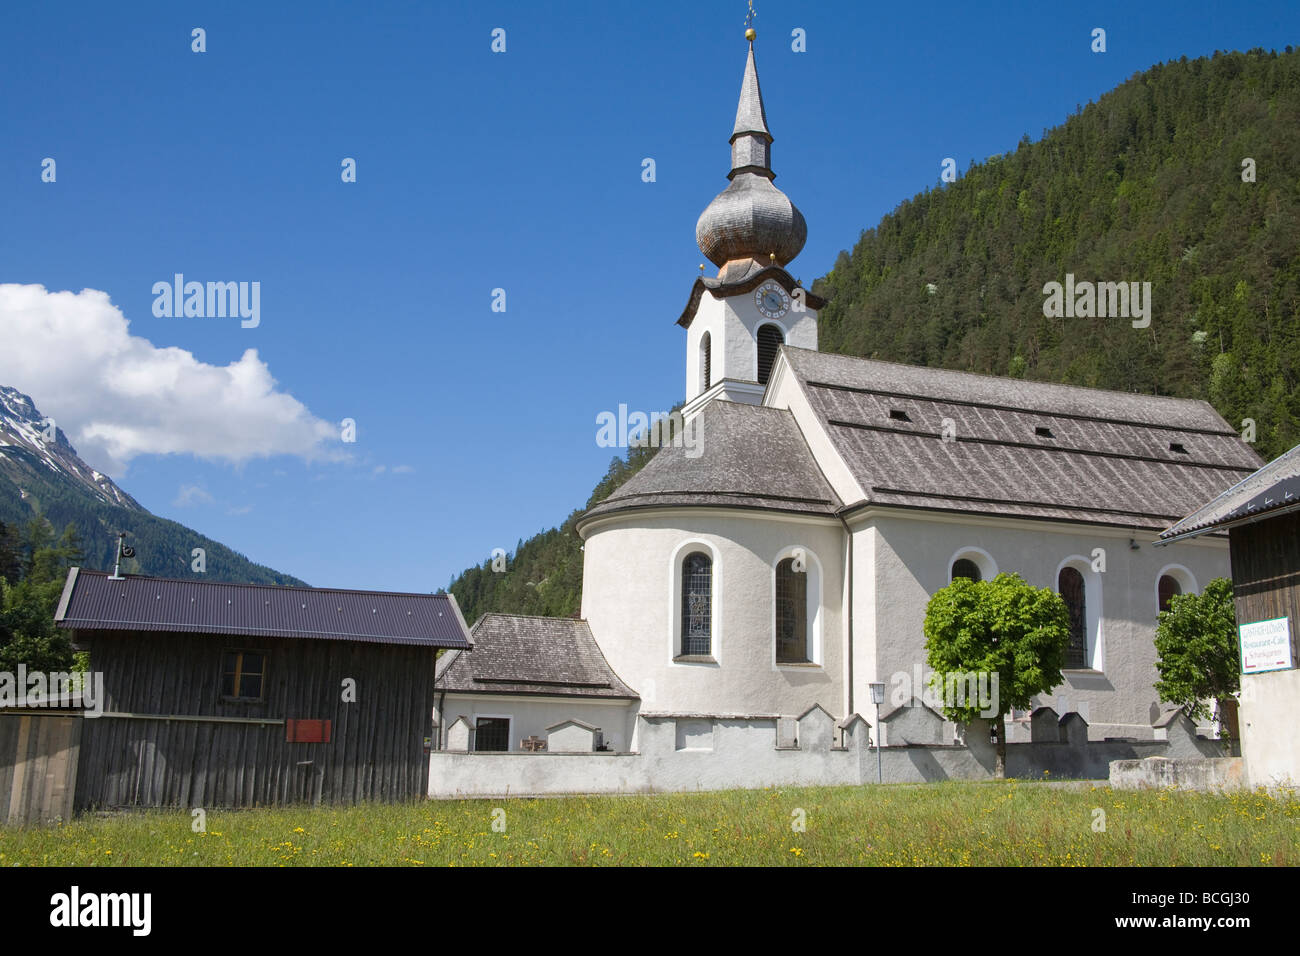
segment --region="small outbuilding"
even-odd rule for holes
[[[115,578],[104,573],[71,568],[56,615],[57,626],[73,631],[76,644],[89,649],[91,673],[103,675],[102,714],[81,717],[75,808],[176,806],[214,808],[310,802],[341,803],[418,799],[427,793],[436,657],[440,649],[466,650],[472,640],[453,596],[270,586],[131,576]]]
[[[437,665],[435,721],[443,732],[437,749],[482,752],[531,752],[563,750],[631,750],[634,722],[641,698],[611,669],[585,620],[490,613],[483,616],[472,628],[473,650],[446,653]]]
[[[1242,680],[1238,718],[1246,772],[1251,786],[1297,785],[1300,781],[1300,739],[1295,732],[1300,723],[1300,672],[1297,668],[1297,623],[1300,619],[1300,449],[1299,445],[1241,481],[1161,534],[1162,542],[1179,541],[1213,532],[1228,532],[1236,616],[1239,628]]]

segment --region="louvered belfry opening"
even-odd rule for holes
[[[711,651],[711,605],[712,563],[710,556],[700,552],[693,552],[684,559],[682,570],[682,655],[709,655]]]
[[[959,578],[965,578],[977,583],[982,580],[982,575],[978,566],[973,560],[962,558],[954,562],[951,569],[951,577],[954,581]]]
[[[1066,668],[1084,668],[1086,664],[1086,621],[1085,584],[1082,574],[1075,568],[1067,567],[1062,569],[1058,577],[1058,590],[1068,609],[1070,618],[1070,636],[1065,662]]]
[[[762,386],[767,384],[778,350],[784,341],[782,332],[778,327],[771,325],[764,325],[758,331],[757,339],[758,355],[758,381]]]
[[[701,340],[702,391],[709,389],[712,383],[711,374],[711,333],[705,332]]]
[[[778,663],[803,663],[808,661],[807,646],[807,572],[794,570],[794,558],[787,558],[778,563],[776,571],[776,651]]]

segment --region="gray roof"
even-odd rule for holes
[[[596,516],[631,509],[680,505],[693,506],[738,507],[833,515],[841,504],[818,467],[791,413],[787,410],[713,400],[690,423],[697,449],[703,453],[690,458],[685,442],[682,447],[664,446],[639,473],[583,516],[582,523]]]
[[[908,366],[785,347],[781,351],[835,447],[868,497],[866,503],[1101,523],[1158,530],[1259,467],[1260,458],[1207,403]],[[942,441],[944,419],[951,419],[956,440]]]
[[[92,631],[171,632],[347,641],[428,646],[432,648],[465,648],[470,646],[469,633],[453,595],[439,595],[291,587],[170,579],[131,575],[115,581],[105,573],[75,568],[71,568],[55,618],[58,627]]]
[[[488,613],[473,626],[474,650],[444,655],[437,664],[435,684],[437,690],[461,693],[482,693],[624,699],[639,699],[637,694],[612,671],[585,620]]]
[[[1267,517],[1300,508],[1300,446],[1297,446],[1233,486],[1205,505],[1162,532],[1161,538],[1167,541],[1193,536],[1227,526],[1250,523]]]

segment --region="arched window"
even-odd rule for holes
[[[1182,589],[1177,579],[1167,574],[1161,576],[1158,583],[1158,611],[1169,611],[1171,598],[1182,593]]]
[[[686,656],[706,656],[711,654],[712,594],[712,558],[703,552],[693,552],[684,559],[682,566],[682,633],[681,655]]]
[[[975,562],[967,558],[961,558],[954,562],[951,569],[951,579],[966,578],[974,582],[978,582],[982,580],[982,575],[979,567]]]
[[[711,385],[711,333],[705,332],[701,339],[700,350],[701,386],[702,391],[709,389]]]
[[[757,339],[758,349],[758,381],[762,386],[767,384],[777,353],[784,340],[781,329],[774,325],[768,324],[761,327],[758,331]]]
[[[1082,574],[1076,569],[1068,566],[1061,569],[1058,578],[1058,591],[1064,601],[1069,612],[1070,622],[1070,637],[1065,660],[1065,668],[1083,668],[1087,666],[1086,660],[1087,652],[1086,629],[1087,617],[1085,601],[1085,584]]]
[[[776,647],[776,658],[778,663],[805,663],[810,661],[808,650],[807,587],[807,570],[795,570],[793,558],[786,558],[778,563],[776,570],[776,605],[775,609]]]

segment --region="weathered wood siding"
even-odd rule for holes
[[[104,672],[105,716],[84,720],[76,808],[126,806],[237,807],[307,802],[344,803],[414,799],[427,795],[428,762],[422,739],[430,733],[435,649],[416,646],[270,638],[225,638],[213,635],[80,633],[79,638],[91,645],[91,669]],[[264,651],[268,654],[262,702],[242,702],[221,700],[222,656],[226,650]],[[333,722],[329,743],[287,743],[285,719],[324,719]],[[355,703],[343,702],[343,684],[348,677],[356,681]]]
[[[26,712],[0,714],[0,823],[12,826],[72,820],[78,765],[78,750],[83,720],[79,714]]]
[[[1239,624],[1288,617],[1290,621],[1293,660],[1300,660],[1297,647],[1300,618],[1300,513],[1293,513],[1230,529],[1230,549],[1236,615]]]

